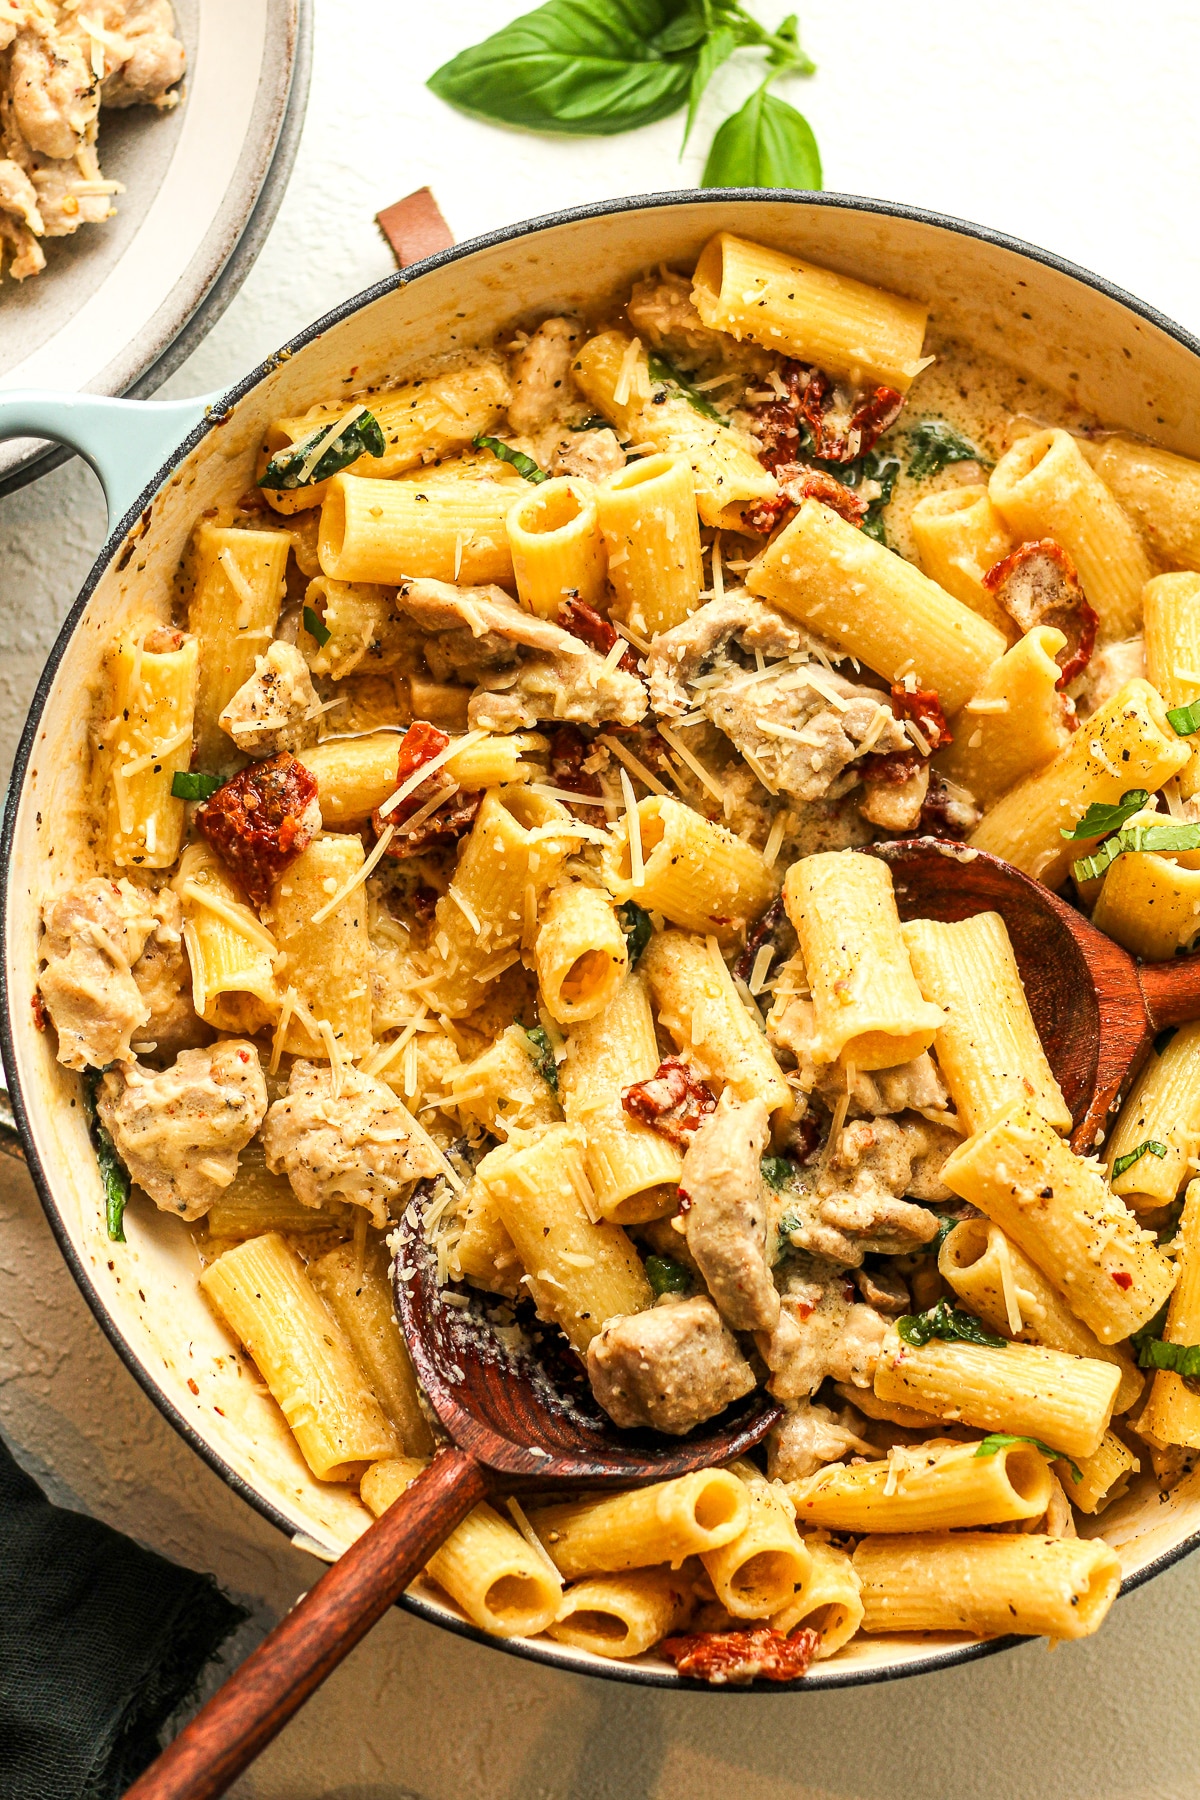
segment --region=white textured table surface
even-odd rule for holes
[[[680,1697],[563,1676],[482,1649],[393,1611],[235,1790],[245,1800],[413,1800],[719,1800],[1019,1800],[1193,1800],[1199,1790],[1200,1562],[1187,1562],[1118,1605],[1099,1638],[1049,1654],[1041,1644],[926,1680],[820,1696]],[[814,122],[830,188],[909,201],[1004,229],[1093,267],[1200,330],[1200,241],[1191,227],[1200,136],[1193,81],[1200,62],[1200,15],[1179,0],[1164,0],[1138,17],[1108,0],[1010,0],[1004,9],[958,0],[811,0],[801,21],[819,76],[785,90]],[[713,123],[749,90],[750,73],[734,64],[720,75],[692,154],[677,161],[678,120],[614,141],[539,140],[495,131],[448,114],[420,83],[444,58],[523,9],[511,0],[317,0],[316,62],[307,125],[291,188],[260,261],[221,323],[166,391],[180,395],[225,385],[325,308],[390,271],[390,259],[372,223],[379,207],[429,181],[459,239],[560,205],[694,182]],[[94,1513],[172,1557],[210,1571],[255,1609],[243,1648],[315,1578],[319,1565],[289,1547],[191,1454],[144,1397],[97,1329],[64,1268],[21,1165],[0,1158],[0,1429],[57,1499]],[[0,762],[6,774],[31,688],[61,620],[104,535],[99,485],[75,462],[0,504]]]

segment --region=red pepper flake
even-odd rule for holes
[[[620,637],[614,626],[574,594],[560,602],[558,620],[560,627],[581,640],[598,653],[606,657]],[[627,646],[617,666],[626,672],[636,675],[640,673],[637,656],[632,646]]]
[[[286,751],[274,757],[253,763],[222,785],[196,812],[194,821],[203,835],[239,878],[253,904],[260,907],[268,902],[272,885],[309,844],[321,825],[317,780],[303,763]]]
[[[50,1018],[40,991],[35,990],[31,998],[31,1006],[35,1029],[40,1033],[45,1033],[50,1023]]]
[[[385,855],[396,860],[404,859],[436,847],[452,844],[470,828],[482,802],[483,790],[454,790],[412,830],[392,837]],[[417,772],[447,749],[452,739],[429,721],[417,720],[409,726],[401,742],[397,762],[397,788],[401,787]],[[452,778],[438,770],[421,782],[386,817],[377,809],[372,819],[377,835],[389,825],[399,828],[430,803]]]
[[[1112,1272],[1112,1279],[1117,1286],[1124,1291],[1128,1291],[1133,1286],[1132,1277],[1128,1272],[1122,1271]]]
[[[621,1104],[628,1115],[649,1126],[677,1146],[686,1147],[705,1115],[715,1111],[716,1101],[709,1089],[682,1059],[668,1058],[662,1062],[652,1078],[632,1085],[622,1091]]]
[[[186,1385],[193,1395],[199,1396],[199,1388],[194,1378],[188,1378]]]
[[[663,1640],[661,1651],[674,1662],[679,1674],[718,1685],[748,1683],[756,1679],[784,1682],[799,1679],[807,1673],[820,1642],[819,1632],[807,1627],[786,1636],[766,1626],[752,1629],[688,1634]]]
[[[1056,657],[1062,672],[1056,686],[1061,690],[1086,669],[1095,647],[1098,619],[1085,596],[1073,560],[1055,540],[1049,538],[1023,543],[991,567],[983,577],[984,588],[1025,634],[1037,624],[1062,630],[1068,642]]]

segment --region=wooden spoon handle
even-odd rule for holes
[[[1151,1025],[1155,1031],[1171,1026],[1178,1026],[1200,1018],[1200,954],[1160,963],[1140,965],[1137,971]]]
[[[244,1662],[127,1793],[126,1800],[216,1800],[245,1769],[393,1603],[457,1525],[487,1493],[483,1467],[469,1454],[457,1448],[441,1451],[427,1470],[340,1558]]]

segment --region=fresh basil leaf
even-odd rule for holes
[[[700,47],[690,80],[687,117],[681,151],[686,148],[702,97],[713,75],[739,46],[739,36],[730,26],[719,26],[706,37]]]
[[[475,116],[527,129],[570,135],[611,135],[665,118],[685,103],[696,53],[686,48],[673,57],[656,45],[660,35],[677,21],[694,17],[693,8],[679,0],[549,0],[440,67],[426,83],[439,98]]]
[[[685,1265],[673,1259],[652,1254],[645,1258],[645,1271],[652,1290],[657,1297],[667,1293],[687,1293],[692,1286],[691,1273]]]
[[[1103,874],[1119,856],[1126,853],[1149,852],[1184,852],[1200,848],[1200,825],[1195,824],[1131,825],[1106,839],[1093,855],[1072,863],[1072,873],[1077,883]]]
[[[99,1119],[96,1103],[96,1097],[101,1071],[89,1070],[85,1075],[83,1086],[85,1112],[93,1145],[96,1153],[105,1201],[106,1234],[109,1241],[124,1243],[123,1217],[131,1189],[131,1179],[115,1148],[111,1137]]]
[[[868,510],[861,523],[863,533],[886,547],[887,539],[883,516],[886,507],[890,501],[901,470],[899,459],[874,450],[856,461],[863,465],[863,478],[875,481],[882,491],[868,506]],[[854,465],[842,465],[846,470]]]
[[[989,466],[976,447],[942,419],[929,418],[919,422],[907,432],[910,454],[908,472],[911,479],[919,482],[934,476],[953,463],[970,460]]]
[[[311,606],[304,606],[302,610],[302,621],[304,629],[315,639],[319,647],[323,648],[330,640],[332,634],[323,622],[319,614]]]
[[[685,11],[671,21],[650,40],[651,49],[663,55],[669,55],[695,48],[702,43],[712,29],[702,4],[694,10]]]
[[[173,775],[171,787],[171,796],[186,801],[206,801],[222,784],[222,777],[198,771],[178,771]]]
[[[526,1029],[526,1034],[530,1056],[535,1068],[554,1092],[558,1093],[558,1069],[552,1045],[545,1029],[541,1025]]]
[[[1118,1178],[1137,1163],[1145,1154],[1149,1153],[1159,1158],[1167,1156],[1167,1146],[1153,1140],[1146,1140],[1129,1152],[1117,1158],[1113,1166],[1113,1179]]]
[[[1200,1345],[1183,1345],[1165,1342],[1160,1339],[1149,1339],[1141,1347],[1138,1358],[1139,1367],[1144,1369],[1170,1371],[1192,1381],[1200,1377]]]
[[[761,1158],[760,1167],[763,1178],[772,1189],[778,1192],[785,1188],[796,1171],[796,1167],[792,1160],[784,1156],[766,1155]]]
[[[1129,1341],[1131,1351],[1140,1359],[1143,1350],[1149,1342],[1160,1339],[1166,1324],[1169,1302],[1164,1302],[1158,1311],[1147,1323],[1131,1334]]]
[[[635,967],[654,933],[650,913],[632,901],[627,901],[617,908],[618,919],[627,944],[630,968]]]
[[[1072,1459],[1037,1438],[1003,1433],[996,1433],[984,1438],[977,1447],[975,1453],[976,1458],[987,1458],[1016,1443],[1029,1443],[1037,1449],[1049,1460],[1054,1462],[1061,1461],[1067,1463],[1075,1481],[1082,1481],[1082,1472]]]
[[[705,396],[697,391],[677,369],[668,360],[657,353],[650,353],[648,360],[648,369],[652,380],[662,385],[674,387],[698,413],[721,424],[727,423],[725,418]]]
[[[937,1230],[934,1237],[924,1247],[926,1253],[936,1256],[940,1255],[941,1249],[949,1235],[962,1221],[956,1217],[944,1215],[935,1215],[939,1221]]]
[[[701,187],[776,188],[818,191],[823,187],[820,155],[811,126],[797,110],[767,91],[765,83],[716,132],[701,179]]]
[[[306,475],[302,473],[306,459],[316,443],[329,429],[328,424],[319,427],[294,444],[276,453],[257,482],[260,487],[280,491],[291,491],[327,480],[365,455],[380,457],[386,453],[386,443],[383,431],[371,411],[364,411],[351,420],[332,438],[314,466]]]
[[[1200,700],[1196,700],[1179,708],[1168,710],[1166,716],[1176,734],[1182,736],[1189,736],[1200,730]]]
[[[944,1298],[933,1307],[915,1315],[906,1315],[897,1321],[897,1330],[904,1341],[914,1347],[923,1347],[934,1337],[948,1341],[958,1341],[987,1347],[1008,1348],[1007,1340],[992,1333],[973,1315],[953,1306]]]
[[[473,447],[488,451],[499,460],[513,467],[525,479],[535,484],[540,484],[550,479],[549,475],[527,454],[495,437],[480,435],[473,440]]]
[[[1064,839],[1073,840],[1091,839],[1103,836],[1120,828],[1132,814],[1140,810],[1149,802],[1148,790],[1135,789],[1127,791],[1116,805],[1093,802],[1071,830],[1060,828],[1060,834]]]

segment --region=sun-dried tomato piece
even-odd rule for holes
[[[952,737],[936,690],[919,688],[907,689],[901,682],[891,686],[892,711],[899,720],[909,720],[916,726],[932,752],[951,743]]]
[[[925,760],[913,746],[889,753],[869,754],[860,760],[857,766],[864,782],[898,785],[908,781],[916,773]]]
[[[621,1096],[622,1107],[632,1117],[648,1125],[675,1145],[685,1147],[704,1117],[715,1110],[716,1100],[709,1089],[686,1063],[676,1057],[662,1061],[653,1077],[624,1089]]]
[[[1098,619],[1087,600],[1071,557],[1054,539],[1046,538],[1022,544],[990,568],[983,577],[983,586],[1024,633],[1039,625],[1054,627],[1064,633],[1068,642],[1056,658],[1062,671],[1057,686],[1060,690],[1084,671],[1094,652]]]
[[[304,850],[321,827],[317,780],[302,762],[287,751],[250,765],[226,782],[196,809],[195,820],[197,827],[240,880],[252,904],[261,907],[267,903],[273,883]]]
[[[391,825],[395,832],[384,855],[398,860],[453,843],[470,828],[482,802],[483,790],[459,790],[444,768],[434,772],[385,815],[378,808],[372,818],[377,835]],[[397,762],[397,787],[403,787],[421,768],[441,754],[450,744],[450,737],[427,721],[419,720],[410,724],[400,744]]]
[[[402,786],[422,767],[446,750],[451,741],[449,735],[427,721],[415,720],[406,730],[401,740],[398,754],[396,778],[398,787]],[[417,789],[393,812],[402,820],[418,810],[421,802],[416,799]]]
[[[782,1682],[798,1679],[807,1673],[820,1641],[818,1631],[805,1627],[786,1636],[766,1626],[751,1629],[693,1633],[665,1639],[659,1648],[672,1660],[680,1674],[715,1685],[742,1684],[758,1679]]]
[[[607,656],[620,637],[614,626],[591,607],[573,595],[559,602],[558,625],[602,655]],[[632,646],[627,646],[617,666],[629,673],[636,675],[640,673],[636,654]]]
[[[591,747],[577,726],[568,724],[557,727],[551,739],[548,772],[551,785],[565,792],[579,794],[584,805],[584,797],[602,799],[603,790],[597,774],[583,770],[583,765]]]
[[[847,436],[847,444],[857,444],[857,448],[852,448],[848,460],[866,453],[898,418],[903,406],[903,397],[897,390],[885,385],[878,385],[871,389],[860,391],[852,408]]]
[[[39,1033],[43,1033],[47,1030],[50,1023],[50,1017],[40,992],[35,989],[31,997],[31,1006],[35,1028]]]
[[[759,949],[765,944],[772,943],[777,955],[790,954],[796,939],[785,909],[782,895],[780,893],[757,922],[748,936],[745,948],[734,966],[735,977],[748,982],[753,971]]]
[[[980,811],[967,793],[949,783],[936,771],[932,771],[926,798],[922,806],[919,824],[920,834],[958,841],[964,841],[979,822]]]
[[[848,462],[866,453],[898,417],[904,398],[894,389],[882,385],[852,392],[837,387],[827,373],[812,365],[787,358],[781,365],[778,378],[787,392],[750,409],[761,446],[760,461],[774,473],[806,451],[825,461]]]
[[[749,530],[768,536],[786,514],[798,508],[806,498],[812,498],[827,506],[852,525],[858,526],[869,511],[869,503],[851,490],[830,473],[801,463],[785,463],[774,470],[780,489],[778,496],[762,502],[744,514],[744,520]]]

